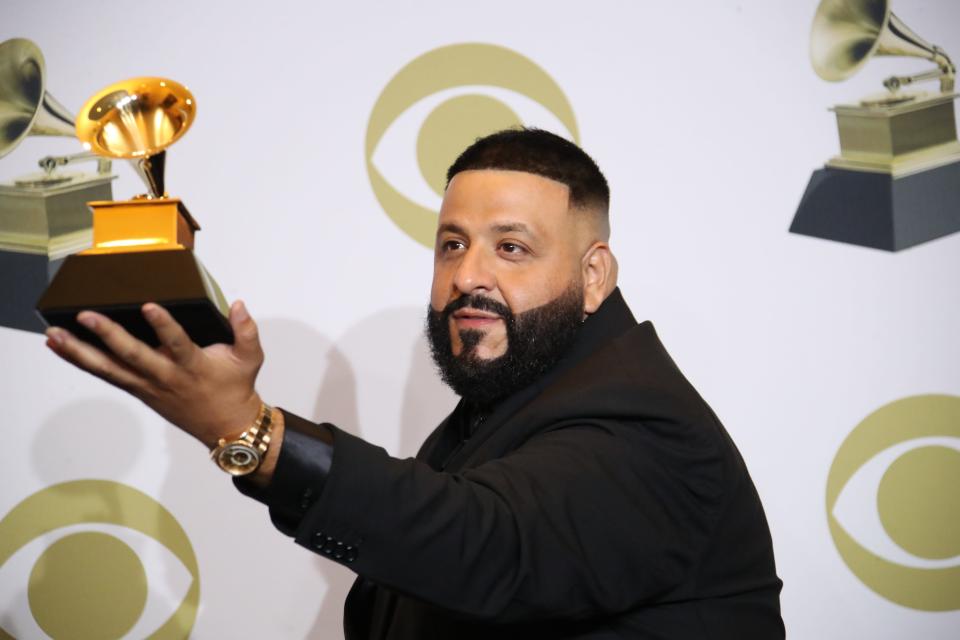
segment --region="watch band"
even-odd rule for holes
[[[229,441],[225,438],[220,439],[217,446],[211,453],[211,457],[221,469],[234,476],[240,476],[250,474],[257,470],[265,457],[271,439],[273,407],[263,403],[255,423],[235,439]]]

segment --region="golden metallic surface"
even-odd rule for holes
[[[271,439],[273,416],[273,408],[266,404],[262,404],[259,416],[253,425],[234,440],[229,441],[225,438],[220,439],[217,446],[211,453],[211,457],[218,466],[231,475],[240,476],[252,473],[259,467],[266,455]]]
[[[10,152],[26,137],[32,135],[64,136],[73,137],[74,131],[72,126],[73,116],[45,90],[46,76],[44,59],[40,49],[31,41],[20,37],[0,42],[0,158]]]
[[[0,185],[0,251],[50,256],[52,261],[90,247],[92,241],[91,214],[86,202],[112,197],[110,183],[116,176],[82,175],[63,183],[50,186],[46,184],[32,185]]]
[[[136,200],[88,202],[93,215],[93,245],[82,254],[121,253],[136,251],[153,251],[169,249],[182,249],[192,247],[192,237],[185,237],[178,206],[180,200],[173,198]]]
[[[955,68],[950,59],[942,49],[926,41],[910,29],[891,11],[889,0],[822,0],[817,8],[810,34],[810,55],[813,68],[823,80],[840,81],[852,76],[873,56],[904,56],[924,58],[935,63],[939,69],[911,76],[889,78],[883,83],[891,91],[920,80],[940,79],[942,92],[953,92]]]
[[[103,156],[129,159],[149,157],[159,153],[179,139],[190,127],[195,116],[196,106],[192,93],[180,83],[165,78],[141,77],[112,84],[91,97],[80,110],[76,119],[76,132],[79,139],[92,151]]]
[[[842,154],[828,161],[828,166],[865,171],[885,173],[898,177],[915,173],[960,160],[954,105],[955,94],[918,95],[915,100],[896,104],[867,106],[861,105],[838,105],[832,109],[836,114]]]
[[[885,173],[897,177],[923,171],[956,161],[960,147],[957,138],[953,101],[958,95],[954,93],[955,67],[944,51],[921,38],[892,13],[889,0],[821,0],[814,18],[810,35],[810,58],[815,71],[823,80],[840,81],[853,75],[873,56],[901,56],[922,58],[937,64],[935,69],[908,76],[892,76],[882,82],[889,93],[867,97],[855,105],[836,105],[832,110],[836,113],[842,154],[827,161],[828,166],[853,170]],[[901,91],[902,87],[922,80],[940,80],[940,91],[935,93]]]

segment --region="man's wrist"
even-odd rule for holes
[[[271,471],[276,462],[276,446],[271,453],[271,444],[275,436],[274,424],[278,417],[282,420],[282,414],[266,403],[260,402],[258,406],[255,419],[248,422],[246,429],[237,434],[219,438],[210,455],[214,462],[224,471],[235,476],[252,476],[261,469],[270,455],[271,461],[268,467]],[[278,434],[281,429],[276,429]]]
[[[274,407],[272,410],[272,427],[270,443],[259,467],[254,473],[249,476],[250,481],[261,488],[269,485],[274,473],[282,444],[284,429],[284,417],[282,412],[278,409]]]
[[[182,429],[192,434],[206,446],[211,452],[219,446],[221,439],[232,440],[239,438],[258,418],[265,403],[255,390],[247,398],[238,402],[234,401],[230,403],[229,411],[222,407],[211,408],[210,414],[201,425],[197,425],[192,427],[188,424],[181,425]]]
[[[271,519],[276,527],[286,535],[294,536],[302,519],[323,493],[327,477],[331,471],[334,447],[333,426],[326,424],[317,424],[278,409],[282,426],[282,444],[275,441],[271,446],[272,455],[263,468],[254,474],[234,478],[234,484],[241,493],[269,507]]]

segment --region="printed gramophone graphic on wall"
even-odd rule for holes
[[[227,317],[228,307],[219,287],[193,253],[194,235],[200,228],[180,199],[168,196],[164,183],[165,150],[184,135],[194,120],[196,104],[187,87],[166,78],[141,77],[113,84],[94,95],[81,109],[76,120],[77,136],[91,152],[103,157],[132,160],[150,192],[124,201],[101,200],[88,203],[93,213],[93,246],[66,259],[37,305],[37,309],[48,324],[66,328],[79,337],[94,343],[99,341],[76,321],[76,313],[87,308],[98,311],[124,326],[132,335],[156,347],[158,342],[154,332],[141,315],[141,305],[149,301],[164,305],[198,345],[234,341]]]
[[[111,199],[111,161],[86,152],[58,157],[48,156],[38,162],[42,170],[0,184],[0,326],[41,333],[46,327],[35,311],[36,302],[66,256],[90,246],[92,240],[91,217],[86,201]],[[43,56],[37,45],[27,39],[15,38],[0,43],[0,158],[7,156],[29,136],[58,136],[75,138],[74,116],[46,91],[46,69]],[[64,170],[64,165],[73,165],[86,160],[99,160],[97,173]]]
[[[915,75],[888,77],[884,82],[886,92],[860,100],[859,104],[834,106],[842,152],[813,173],[789,231],[894,252],[960,231],[960,153],[954,109],[955,66],[943,50],[923,40],[890,11],[889,0],[821,0],[813,22],[810,45],[811,62],[818,76],[829,81],[842,81],[859,71],[873,56],[907,56],[928,59],[937,67]],[[939,91],[921,91],[907,88],[916,82],[939,80]]]

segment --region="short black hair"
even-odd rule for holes
[[[571,207],[595,209],[605,217],[609,207],[609,188],[606,180],[595,161],[578,146],[566,139],[545,130],[534,128],[513,128],[499,131],[477,140],[460,154],[447,171],[447,186],[455,175],[463,171],[488,169],[520,171],[545,177],[567,185],[570,191],[569,202]]]

